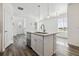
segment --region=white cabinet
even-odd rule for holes
[[[31,46],[34,51],[39,55],[43,55],[43,41],[42,37],[37,35],[31,34]]]
[[[31,46],[34,51],[39,55],[42,56],[49,56],[53,55],[56,49],[53,47],[56,46],[56,43],[53,42],[57,42],[53,40],[55,40],[53,33],[52,35],[43,36],[41,35],[31,34]]]
[[[44,55],[46,56],[53,55],[53,35],[49,36],[44,37],[45,41],[44,39]]]
[[[40,36],[35,37],[37,38],[36,45],[36,50],[37,54],[42,56],[43,54],[43,38]]]

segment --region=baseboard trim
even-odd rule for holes
[[[70,45],[68,46],[74,49],[79,50],[79,47],[71,44],[67,44]]]

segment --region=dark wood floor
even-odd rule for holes
[[[20,35],[14,38],[14,43],[7,48],[6,49],[2,55],[5,56],[37,56],[37,54],[30,48],[26,46],[24,45],[27,45],[23,42],[24,39],[25,41],[25,36],[24,35]],[[56,55],[54,56],[79,56],[79,50],[71,48],[67,46],[59,44],[56,44]],[[22,40],[22,41],[21,41],[21,40]]]
[[[12,44],[9,48],[7,48],[3,55],[4,56],[37,56],[37,54],[31,49],[27,47],[26,48],[26,49],[17,48],[16,46]]]

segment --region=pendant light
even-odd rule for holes
[[[40,5],[37,6],[39,10],[38,13],[39,11],[39,20],[40,18]]]
[[[48,6],[47,10],[48,14],[47,12],[47,18],[51,17],[50,16],[50,7],[48,2]]]

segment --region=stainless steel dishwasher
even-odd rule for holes
[[[31,32],[27,32],[27,46],[31,48]]]

